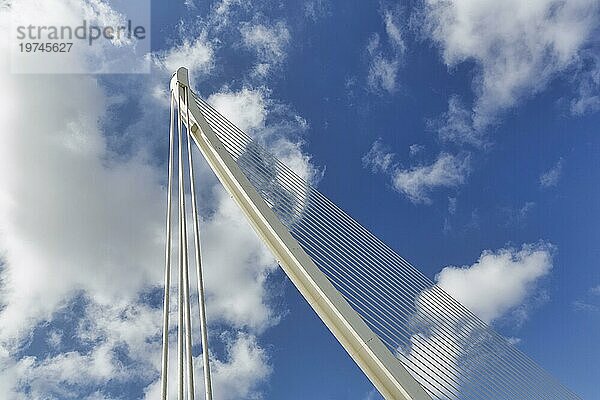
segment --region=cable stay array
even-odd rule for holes
[[[238,128],[205,101],[191,91],[186,69],[180,68],[170,82],[180,109],[185,111],[182,119],[179,112],[177,124],[183,122],[192,140],[261,238],[274,254],[285,273],[339,342],[386,399],[449,399],[453,400],[482,399],[579,399],[576,395],[398,254],[295,173],[262,146]],[[188,327],[189,304],[180,318]],[[185,269],[179,273],[185,290],[186,281]],[[196,260],[201,259],[197,240]],[[186,208],[180,195],[180,210]],[[180,351],[184,339],[180,330]],[[167,236],[170,240],[169,225],[167,221]],[[204,371],[209,371],[206,357]],[[180,265],[186,265],[180,255]]]

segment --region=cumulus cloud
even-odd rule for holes
[[[475,62],[477,74],[474,83],[476,98],[473,109],[473,128],[479,131],[492,123],[500,112],[513,106],[521,100],[542,90],[553,77],[571,67],[580,59],[598,25],[598,3],[593,0],[568,1],[548,0],[529,2],[514,0],[498,2],[491,1],[426,0],[424,9],[425,30],[440,48],[445,63],[451,68],[465,61]]]
[[[237,126],[251,135],[262,144],[268,147],[271,152],[303,179],[309,182],[316,183],[322,174],[311,162],[311,158],[303,152],[302,147],[304,143],[302,137],[308,127],[308,123],[288,106],[280,103],[272,99],[268,90],[264,88],[251,88],[245,87],[238,91],[232,91],[226,88],[209,96],[207,100],[225,116]]]
[[[505,346],[519,340],[512,338],[503,340],[491,334],[488,328],[479,325],[467,311],[445,302],[440,303],[440,294],[429,288],[424,290],[416,297],[414,320],[409,324],[414,331],[406,347],[398,349],[399,355],[416,368],[412,369],[414,376],[430,393],[434,398],[447,398],[449,392],[453,391],[452,386],[467,393],[498,379],[506,365],[498,365],[499,370],[489,370],[482,379],[480,375],[483,366],[489,367],[498,361],[498,357],[503,357]],[[554,249],[552,245],[541,242],[536,244],[524,244],[520,249],[506,248],[495,251],[485,250],[476,262],[469,266],[445,268],[435,277],[438,285],[485,322],[491,323],[518,311],[516,323],[522,322],[523,315],[540,294],[539,281],[551,271]],[[498,388],[512,393],[513,387],[506,387],[502,383]],[[436,349],[437,357],[431,357],[431,349]]]
[[[10,55],[14,73],[51,73],[55,74],[74,73],[148,73],[150,64],[145,56],[150,49],[149,38],[139,39],[125,35],[115,35],[109,40],[97,40],[91,45],[85,45],[85,42],[75,44],[66,52],[61,53],[61,57],[46,57],[33,54],[23,54],[17,50],[17,42],[5,49],[7,58]],[[126,26],[128,18],[146,28],[150,21],[148,11],[149,3],[140,2],[139,7],[127,8],[127,17],[122,8],[116,9],[105,1],[79,0],[71,0],[39,2],[30,0],[17,1],[5,0],[0,6],[5,12],[9,12],[13,26],[51,27],[68,26],[73,28],[81,26],[83,19],[90,26],[102,26],[109,27]],[[45,35],[51,32],[42,30],[27,39],[31,41],[53,40]],[[3,40],[10,40],[14,33]]]
[[[91,292],[98,301],[105,302],[123,297],[128,298],[145,286],[159,280],[156,260],[160,259],[162,191],[157,173],[140,154],[122,162],[113,160],[98,125],[108,101],[93,77],[35,77],[20,81],[18,86],[5,74],[2,104],[15,103],[11,119],[3,122],[12,128],[2,131],[0,171],[3,187],[0,198],[1,244],[4,254],[2,310],[0,314],[0,337],[6,339],[19,337],[28,330],[35,321],[49,317],[65,298],[82,289]],[[24,87],[37,94],[30,99],[21,96]],[[36,118],[30,118],[32,108],[36,111]],[[78,87],[77,91],[65,90],[69,87]]]
[[[460,267],[450,266],[444,268],[436,277],[437,284],[453,297],[472,311],[484,321],[490,323],[505,315],[510,311],[521,305],[527,300],[532,298],[536,289],[536,283],[552,270],[553,246],[542,242],[543,243],[522,245],[521,249],[506,248],[495,251],[485,250],[474,264]]]
[[[387,42],[387,46],[382,43],[382,39],[378,33],[374,33],[370,38],[367,47],[367,52],[370,60],[367,81],[369,89],[375,92],[384,91],[392,94],[398,88],[397,77],[399,69],[406,47],[402,35],[399,19],[399,13],[385,8],[382,13],[382,17],[385,29],[385,38]]]
[[[0,396],[9,400],[32,398],[71,398],[108,399],[116,387],[152,397],[158,385],[161,311],[156,304],[162,279],[164,196],[164,169],[148,156],[164,149],[165,137],[156,126],[167,128],[168,111],[164,99],[170,71],[187,64],[193,74],[204,74],[212,68],[215,48],[203,33],[196,38],[184,37],[176,47],[152,56],[155,68],[143,80],[90,76],[29,76],[27,80],[9,74],[7,60],[0,62],[1,103],[0,118],[5,128],[0,135],[0,178],[4,184],[0,193],[0,285]],[[257,337],[280,317],[265,283],[277,264],[209,170],[199,160],[197,174],[202,177],[202,223],[208,309],[211,325],[211,339],[225,349],[210,355],[215,367],[214,379],[223,399],[259,397],[260,384],[272,373],[268,355]],[[302,134],[308,124],[289,108],[271,99],[267,88],[215,93],[211,99],[227,114],[246,113],[244,118],[235,121],[290,162],[301,175],[310,179],[316,171],[302,148]],[[140,120],[127,118],[127,127],[105,132],[108,109],[120,119],[119,106],[129,105],[131,85],[142,95]],[[9,37],[10,9],[2,8],[0,12],[0,31]],[[105,81],[110,83],[110,93],[104,90]]]
[[[370,168],[372,172],[381,172],[389,175],[394,189],[405,196],[415,204],[420,203],[431,204],[430,192],[439,188],[450,188],[462,185],[470,171],[470,158],[467,154],[453,155],[443,152],[430,164],[422,164],[405,169],[399,166],[394,162],[395,154],[390,152],[386,146],[378,139],[374,143],[368,153],[362,159],[364,167]]]
[[[270,365],[268,356],[266,352],[258,343],[256,337],[243,334],[233,340],[228,342],[227,349],[228,359],[224,362],[219,362],[215,363],[215,387],[221,388],[224,400],[246,398],[252,397],[256,390],[257,384],[265,380],[272,372],[272,366]]]
[[[266,93],[259,89],[251,89],[246,87],[236,92],[225,89],[209,96],[207,101],[239,128],[246,132],[251,133],[264,128],[267,114]]]
[[[266,350],[260,346],[256,336],[245,333],[233,334],[226,332],[221,335],[225,347],[224,356],[220,358],[212,356],[211,369],[211,375],[216,398],[226,400],[245,398],[251,399],[261,398],[258,386],[271,376],[273,369]],[[160,398],[160,382],[158,379],[146,387],[144,400],[150,400]],[[196,397],[202,398],[204,392],[204,383],[202,379],[196,379]],[[202,362],[201,357],[194,357],[194,369],[202,375]],[[170,385],[169,398],[177,397],[176,385]],[[170,375],[173,383],[177,379],[176,368],[171,368]],[[175,356],[172,361],[176,362]],[[175,352],[171,352],[173,357]]]
[[[0,377],[0,390],[5,398],[18,400],[36,398],[58,399],[63,398],[110,399],[115,392],[131,393],[131,385],[143,387],[147,400],[160,398],[160,383],[158,377],[160,357],[162,310],[138,303],[126,304],[97,305],[92,299],[78,298],[77,301],[86,304],[83,310],[71,315],[69,324],[61,328],[70,330],[69,344],[59,352],[49,350],[46,354],[30,355],[15,359],[4,353],[0,355],[0,364],[3,373]],[[226,348],[222,355],[212,354],[213,366],[213,382],[219,389],[219,399],[250,398],[256,393],[257,384],[267,379],[272,370],[268,356],[253,334],[241,333],[225,333],[220,337]],[[176,365],[176,340],[172,334],[170,357],[172,366]],[[194,367],[199,377],[202,372],[201,356],[194,357]],[[196,393],[200,395],[203,390],[203,380],[197,379]],[[175,382],[177,368],[171,367],[170,376]],[[170,385],[170,395],[176,397],[176,385]],[[173,307],[172,319],[176,319],[176,313]]]
[[[238,328],[249,328],[253,332],[260,332],[278,322],[278,316],[268,302],[270,298],[265,286],[268,275],[276,270],[277,264],[271,253],[252,230],[239,208],[219,184],[213,187],[215,201],[218,207],[210,217],[203,221],[203,253],[206,266],[205,280],[211,284],[207,288],[207,294],[210,299],[207,312],[211,321],[221,321]],[[229,244],[236,244],[227,251],[223,248]]]
[[[430,203],[431,201],[429,194],[433,189],[444,187],[448,188],[455,187],[463,183],[469,171],[469,165],[470,161],[468,156],[456,156],[446,153],[440,153],[436,160],[432,164],[416,166],[408,169],[396,169],[392,174],[392,184],[395,189],[406,196],[414,203]]]
[[[563,166],[563,162],[562,157],[552,168],[542,174],[539,179],[540,185],[543,188],[548,188],[556,186],[558,183],[562,174]]]
[[[214,65],[214,52],[211,43],[202,35],[192,40],[186,38],[180,45],[171,48],[165,52],[154,56],[155,62],[162,67],[169,73],[176,71],[180,67],[188,67],[191,76],[195,76],[209,72]]]

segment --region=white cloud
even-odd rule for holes
[[[504,214],[505,224],[508,226],[514,226],[518,227],[523,225],[526,221],[529,215],[535,207],[537,203],[528,201],[519,207],[506,207],[502,208],[502,213]]]
[[[235,125],[247,133],[252,134],[259,130],[264,128],[267,114],[267,95],[264,91],[257,89],[244,88],[239,91],[235,92],[225,89],[208,97],[207,101]]]
[[[505,248],[494,252],[489,250],[484,251],[474,265],[458,267],[450,266],[444,268],[436,277],[437,284],[457,300],[486,322],[492,322],[518,307],[533,296],[536,289],[536,284],[540,279],[548,274],[552,268],[553,246],[544,243],[523,245],[521,249]]]
[[[469,314],[454,306],[440,304],[438,293],[431,289],[426,289],[417,296],[415,303],[416,310],[412,326],[415,330],[407,347],[398,349],[399,354],[415,366],[424,378],[414,376],[435,398],[447,398],[443,391],[444,387],[448,388],[449,384],[435,384],[455,381],[459,389],[463,383],[475,378],[481,365],[490,365],[487,360],[497,357],[495,345],[488,347],[490,340],[496,344],[500,344],[497,339],[481,340],[489,335],[485,329],[478,328]],[[553,246],[541,242],[537,244],[524,244],[520,249],[506,248],[495,251],[484,251],[477,262],[470,266],[444,268],[436,277],[437,283],[449,294],[468,308],[484,321],[490,323],[517,311],[523,314],[538,295],[537,282],[549,273],[552,267]],[[483,384],[498,377],[497,372],[491,371],[489,376],[479,382]],[[441,357],[432,357],[430,352],[433,348]],[[515,343],[515,338],[508,338],[508,342]]]
[[[224,400],[245,399],[262,399],[259,389],[259,385],[265,382],[270,376],[273,370],[266,350],[259,345],[255,336],[245,333],[234,334],[226,332],[221,335],[225,346],[223,358],[211,357],[211,373],[213,389],[216,398]],[[197,373],[195,397],[202,398],[204,394],[204,383],[202,377],[203,370],[201,357],[194,357],[194,369]],[[146,387],[144,400],[150,400],[160,398],[160,381],[157,379]],[[169,398],[177,398],[176,385],[170,385]],[[169,377],[173,383],[177,380],[176,368],[171,368]],[[170,355],[174,357],[176,353],[172,351]],[[173,350],[176,344],[173,342]],[[173,361],[176,362],[175,356]]]
[[[210,20],[210,24],[214,29],[220,30],[228,26],[233,20],[232,16],[233,10],[236,6],[241,7],[248,8],[252,5],[250,0],[222,0],[212,5],[212,11],[208,17]]]
[[[392,174],[392,184],[395,189],[406,196],[414,203],[430,203],[431,201],[429,194],[433,189],[444,187],[450,188],[455,187],[463,183],[470,170],[470,157],[461,155],[457,156],[442,152],[432,164],[413,167],[409,169],[396,169]]]
[[[448,102],[448,109],[438,120],[430,122],[430,125],[438,131],[439,137],[442,141],[463,144],[469,144],[476,147],[479,147],[485,144],[484,138],[482,132],[478,131],[473,128],[473,112],[467,109],[457,95],[452,95]]]
[[[543,173],[539,178],[540,182],[540,186],[543,188],[547,188],[552,187],[557,185],[560,178],[562,174],[563,166],[563,162],[562,157],[551,169]]]
[[[582,66],[581,70],[573,76],[573,81],[578,84],[576,96],[572,99],[570,104],[571,112],[575,115],[582,115],[600,110],[600,58],[597,54],[592,52],[589,58],[592,60],[589,61],[585,59],[581,62]]]
[[[50,347],[54,349],[59,349],[60,346],[63,341],[63,336],[62,332],[55,330],[52,331],[48,333],[47,342]]]
[[[311,163],[311,158],[302,151],[302,135],[308,127],[307,122],[287,106],[279,103],[270,98],[270,92],[264,88],[254,89],[246,87],[236,92],[232,91],[226,88],[209,96],[207,100],[211,104],[238,127],[257,139],[261,143],[267,146],[271,152],[303,179],[313,183],[317,182],[322,173]]]
[[[474,130],[481,130],[494,121],[498,113],[515,105],[521,99],[541,91],[552,78],[571,67],[579,60],[599,23],[597,12],[599,6],[596,0],[559,1],[555,0],[524,1],[516,0],[502,1],[484,0],[427,0],[425,6],[425,29],[441,49],[444,62],[451,67],[463,62],[475,62],[477,74],[474,83],[476,98],[474,106],[473,124]]]
[[[164,68],[167,72],[172,73],[176,71],[179,67],[188,67],[191,76],[195,76],[208,73],[214,67],[214,53],[212,45],[206,39],[202,34],[200,37],[192,40],[184,39],[182,44],[172,48],[163,53],[159,54],[154,57],[156,63]]]
[[[425,150],[425,146],[423,145],[417,144],[413,144],[409,146],[409,155],[413,157],[417,155]]]
[[[370,60],[367,80],[368,86],[372,91],[377,92],[383,90],[389,93],[395,92],[398,86],[397,77],[399,69],[406,47],[402,35],[399,19],[399,13],[388,9],[383,9],[382,16],[386,34],[386,38],[389,45],[387,51],[381,41],[380,34],[374,33],[370,38],[367,47],[367,52]]]
[[[69,348],[56,355],[18,358],[18,349],[26,346],[35,326],[44,321],[50,322],[74,296],[84,291],[98,305],[134,301],[140,291],[160,281],[162,191],[157,173],[139,154],[117,161],[108,149],[99,125],[109,100],[93,76],[30,76],[24,79],[7,74],[6,65],[0,65],[0,80],[4,89],[0,97],[0,104],[12,104],[10,114],[1,116],[5,128],[0,135],[0,175],[3,185],[0,195],[0,246],[3,256],[0,326],[0,377],[0,393],[3,398],[48,398],[51,391],[64,391],[60,381],[91,385],[110,378],[113,371],[107,361],[107,347],[98,346],[90,353],[84,354]],[[59,344],[58,335],[50,336],[50,343]],[[20,392],[25,388],[29,388],[31,397]],[[2,32],[7,27],[3,13]]]
[[[110,40],[97,40],[91,45],[86,45],[85,41],[73,45],[68,52],[61,53],[61,57],[38,57],[34,55],[24,57],[16,50],[17,42],[5,49],[7,58],[10,55],[15,73],[144,73],[148,72],[149,63],[144,54],[150,49],[149,40],[140,40],[124,35],[116,35]],[[142,2],[138,7],[125,7],[113,8],[107,1],[89,0],[52,0],[41,2],[33,0],[4,0],[0,6],[4,14],[9,14],[14,27],[20,26],[57,27],[62,26],[79,27],[85,19],[87,26],[126,26],[128,20],[134,21],[144,27],[150,22],[146,13],[149,3]],[[29,41],[53,40],[43,37],[32,37]],[[2,39],[7,42],[15,33],[11,32],[9,37]],[[127,16],[123,13],[126,8]]]
[[[600,297],[600,285],[598,285],[589,289],[588,293],[576,300],[572,304],[573,308],[577,311],[584,312],[596,312],[600,311],[600,304],[598,301],[598,297]]]
[[[227,348],[228,357],[227,362],[219,362],[215,363],[215,387],[221,388],[223,400],[247,398],[251,398],[255,392],[257,384],[265,380],[272,372],[272,368],[265,350],[259,346],[255,337],[243,334],[238,336],[235,340],[229,341]]]
[[[243,3],[243,0],[223,0],[215,4],[215,14],[222,16],[223,15],[228,15],[232,6],[237,5]]]
[[[4,184],[0,193],[0,250],[2,257],[0,303],[0,397],[9,400],[31,398],[108,398],[102,390],[112,384],[144,387],[147,394],[155,390],[160,358],[160,309],[150,307],[143,295],[161,286],[163,265],[164,171],[145,155],[156,153],[155,143],[167,137],[155,126],[168,126],[164,98],[170,72],[183,64],[189,66],[192,75],[206,73],[213,67],[214,53],[210,40],[202,35],[196,38],[183,38],[180,45],[154,56],[155,67],[136,89],[143,94],[139,122],[119,114],[118,105],[130,101],[130,78],[115,78],[110,97],[103,89],[103,81],[93,76],[29,76],[25,79],[8,73],[7,59],[0,62],[1,105],[0,118],[5,128],[0,135],[0,178]],[[271,369],[267,352],[258,343],[257,335],[278,321],[279,314],[266,287],[267,276],[276,269],[277,264],[208,169],[200,161],[197,173],[202,177],[203,221],[206,284],[210,320],[232,333],[227,337],[211,330],[211,339],[226,345],[225,354],[211,354],[215,367],[214,379],[222,398],[256,398]],[[219,108],[247,113],[238,123],[273,147],[306,178],[315,177],[316,171],[302,148],[301,134],[307,127],[306,120],[269,98],[268,89],[249,90],[213,98]],[[114,116],[132,124],[118,132],[102,131],[109,107]],[[60,329],[66,315],[79,325],[74,336]],[[8,38],[9,12],[4,8],[0,10],[0,31]],[[33,333],[41,335],[48,351],[29,348]],[[83,312],[72,313],[67,305],[82,297],[87,304]],[[115,148],[114,142],[132,144],[128,149]],[[119,358],[125,352],[130,363]]]
[[[252,50],[256,53],[258,61],[254,71],[260,76],[264,76],[274,67],[282,64],[287,56],[286,50],[291,38],[289,30],[285,22],[280,21],[271,26],[260,24],[253,25],[251,24],[244,24],[240,29],[243,45]]]
[[[278,316],[268,303],[270,299],[265,286],[266,277],[277,269],[277,264],[271,253],[252,230],[239,208],[220,185],[214,185],[213,190],[215,203],[219,205],[210,218],[204,221],[202,226],[204,242],[203,246],[204,262],[206,267],[205,280],[211,285],[207,287],[207,295],[210,300],[207,311],[211,321],[222,321],[237,328],[248,328],[254,332],[260,332],[278,322]]]
[[[331,14],[331,5],[328,0],[306,0],[304,3],[304,12],[305,16],[315,22]]]
[[[389,171],[393,164],[395,156],[395,154],[390,152],[388,148],[385,146],[379,137],[373,144],[369,151],[363,156],[362,161],[364,166],[370,169],[373,173],[380,172],[385,172]]]
[[[405,52],[405,44],[402,36],[398,14],[386,8],[383,12],[383,18],[385,26],[385,30],[388,38],[393,47],[397,49],[401,52]]]
[[[434,162],[428,165],[419,165],[406,169],[399,167],[394,160],[396,156],[382,143],[381,139],[377,139],[373,144],[370,150],[362,158],[363,166],[370,169],[374,173],[380,172],[390,175],[392,185],[394,189],[404,195],[414,203],[431,203],[430,194],[432,190],[444,187],[451,188],[464,183],[466,177],[470,171],[470,159],[468,155],[452,155],[444,152],[440,153]],[[414,144],[411,148],[412,154]]]
[[[160,385],[157,372],[160,366],[161,322],[162,310],[142,305],[130,305],[126,304],[101,306],[92,303],[82,313],[72,316],[78,329],[70,341],[85,344],[84,347],[72,345],[61,353],[22,357],[18,360],[0,355],[0,365],[3,373],[0,377],[0,391],[7,400],[23,400],[33,398],[82,398],[98,399],[110,398],[102,393],[113,387],[126,387],[132,384],[145,385],[145,398],[154,400],[158,396]],[[220,335],[226,349],[222,356],[211,354],[213,382],[221,399],[252,398],[257,394],[257,386],[268,378],[272,370],[267,353],[258,343],[255,335],[239,332]],[[173,334],[170,346],[171,367],[170,372],[171,382],[176,381],[176,340]],[[201,357],[194,357],[194,364],[197,380],[196,392],[199,396],[203,390]],[[176,385],[170,385],[170,394],[176,395]],[[172,320],[176,319],[176,313],[172,312]]]
[[[10,377],[6,380],[0,379],[0,390],[6,399],[43,398],[80,398],[90,391],[95,392],[92,397],[99,396],[100,392],[109,382],[122,383],[140,380],[144,382],[153,371],[154,364],[158,364],[158,347],[160,343],[160,335],[161,311],[141,304],[130,305],[126,303],[103,305],[91,301],[81,312],[70,316],[75,332],[63,346],[62,352],[50,352],[15,359],[6,354],[5,360],[0,359],[3,375]],[[133,364],[124,361],[119,355],[119,351],[127,354]],[[81,297],[76,300],[81,304],[85,304],[87,300]]]
[[[0,166],[0,176],[4,184],[0,201],[1,246],[4,252],[3,289],[2,301],[6,307],[0,312],[0,337],[4,339],[22,336],[37,319],[48,318],[66,297],[81,289],[90,291],[98,301],[105,302],[130,296],[146,285],[154,283],[159,279],[156,260],[160,259],[162,191],[157,174],[142,157],[135,156],[125,161],[113,161],[98,125],[108,101],[93,77],[31,77],[18,83],[3,74],[3,105],[13,101],[16,105],[10,120],[3,120],[10,129],[3,130]],[[37,94],[30,99],[22,96],[24,88]],[[69,87],[78,87],[77,91],[65,90]],[[31,110],[36,110],[35,118],[31,118]]]
[[[390,93],[396,91],[396,83],[399,64],[399,61],[395,59],[389,59],[385,58],[380,54],[375,54],[369,67],[368,80],[368,84],[371,89],[375,91],[382,89]]]

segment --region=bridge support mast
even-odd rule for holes
[[[240,169],[213,131],[193,99],[185,96],[180,88],[187,88],[187,92],[191,94],[187,69],[181,67],[174,75],[171,82],[171,88],[183,102],[180,110],[189,110],[189,121],[185,115],[181,118],[186,124],[191,136],[210,166],[226,189],[242,210],[255,230],[277,258],[281,267],[313,309],[379,391],[386,399],[401,400],[431,400],[427,393],[334,287],[268,206]]]

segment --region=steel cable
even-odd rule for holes
[[[462,370],[457,373],[464,378],[458,383],[452,376],[440,377],[454,390],[456,383],[469,393],[487,398],[491,395],[509,395],[513,398],[548,398],[545,393],[563,396],[557,398],[577,398],[544,371],[436,285],[357,223],[322,195],[299,178],[276,159],[264,151],[257,150],[258,146],[248,137],[201,99],[196,100],[207,120],[236,162],[304,248],[355,308],[362,310],[359,314],[369,321],[371,326],[391,349],[397,352],[401,343],[423,343],[410,326],[396,326],[398,321],[425,323],[425,327],[442,329],[443,336],[430,336],[435,344],[421,350],[411,347],[411,351],[428,356],[425,361],[440,364],[453,360],[451,355],[439,354],[442,339],[447,337],[453,340],[448,346],[465,356],[469,355],[470,348],[462,347],[479,345],[495,358],[478,369],[477,361],[465,360],[462,364],[472,368],[473,373],[465,376]],[[477,373],[482,371],[490,373],[497,366],[503,366],[498,374],[485,374],[493,377],[484,385],[467,388],[463,385],[472,383],[465,378],[478,380]],[[385,296],[381,299],[367,297],[369,288],[379,288]],[[472,338],[473,332],[488,338],[472,344],[462,343]],[[418,365],[402,354],[398,354],[405,364]],[[382,302],[390,299],[391,308],[386,309]],[[501,358],[494,354],[498,349],[503,353]],[[536,381],[545,385],[530,385]],[[446,376],[452,374],[446,367]],[[342,272],[334,267],[344,267]],[[400,282],[400,275],[406,278]],[[402,335],[393,338],[388,335]],[[550,387],[555,391],[544,390]]]

